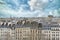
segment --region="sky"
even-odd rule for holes
[[[49,15],[51,15],[55,16],[60,17],[60,3],[59,5],[60,1],[60,0],[0,0],[0,17],[6,18],[9,17],[45,17]]]

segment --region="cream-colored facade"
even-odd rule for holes
[[[15,29],[16,33],[15,31],[16,36],[16,40],[30,40],[30,34],[31,36],[30,28],[17,28]]]
[[[32,29],[31,27],[19,27],[21,26],[17,27],[19,25],[15,26],[15,30],[13,24],[12,24],[9,22],[6,26],[6,23],[4,21],[1,25],[0,32],[0,40],[40,40],[40,33],[41,33],[37,26],[35,25],[36,28],[35,29],[32,25]],[[2,24],[3,24],[3,25],[2,26]]]
[[[51,30],[44,30],[32,29],[28,27],[26,28],[16,28],[13,30],[9,28],[0,28],[0,40],[60,40],[60,28],[58,27],[52,27]]]
[[[4,28],[0,28],[0,40],[8,40],[10,37],[10,29]]]
[[[46,18],[44,17],[40,19],[39,17],[39,20],[37,19],[37,22],[35,22],[36,21],[36,19],[34,19],[32,18],[32,19],[30,19],[30,21],[29,20],[26,21],[26,20],[19,20],[18,23],[14,21],[13,22],[8,22],[8,25],[6,25],[6,22],[0,22],[0,25],[2,25],[0,29],[0,40],[60,40],[60,24],[59,23],[60,23],[60,19],[59,18],[58,19],[57,18],[52,18],[53,16],[46,17]],[[41,25],[38,27],[38,23],[42,23],[43,25],[42,26]],[[4,28],[2,24],[4,23],[4,26],[8,26]],[[14,24],[15,26],[12,26]],[[46,26],[44,27],[44,25]],[[14,27],[16,28],[14,29]],[[48,27],[50,27],[50,29]],[[33,21],[32,21],[33,20]],[[58,23],[57,23],[58,22]],[[58,25],[58,26],[57,26]],[[11,27],[10,27],[11,26]],[[41,26],[41,27],[40,27]],[[46,28],[46,29],[45,29]]]
[[[36,29],[24,28],[17,28],[15,29],[16,33],[16,40],[41,40],[39,39],[40,33],[39,31],[41,30]]]
[[[51,30],[42,30],[42,40],[60,40],[60,27],[52,27]]]
[[[0,28],[0,40],[14,40],[15,38],[13,37],[15,37],[13,33],[14,31],[9,28]]]
[[[31,40],[41,40],[40,37],[40,33],[41,35],[40,30],[36,29],[35,29],[31,29]]]

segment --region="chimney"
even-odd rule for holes
[[[42,23],[39,23],[38,26],[38,28],[42,28]]]
[[[8,23],[5,23],[5,26],[8,26]]]
[[[4,22],[0,25],[3,26],[4,26]]]

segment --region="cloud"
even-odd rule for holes
[[[8,17],[13,16],[16,17],[37,17],[43,14],[43,12],[39,10],[32,11],[28,11],[24,9],[25,6],[29,6],[27,5],[20,5],[19,9],[18,10],[14,10],[7,6],[12,6],[10,5],[5,5],[3,6],[4,5],[1,6],[2,8],[0,11],[3,12],[4,16],[6,13]],[[15,5],[18,5],[18,2],[13,0],[11,0],[15,2],[12,2],[17,4]],[[14,6],[13,5],[13,7],[14,7]],[[17,8],[18,8],[19,7],[17,7]],[[26,11],[27,11],[27,12],[26,13]],[[10,16],[8,16],[8,15],[9,15]]]
[[[46,0],[32,0],[28,2],[30,6],[31,10],[38,10],[36,9],[40,10],[44,9],[44,8],[48,3],[50,1]]]
[[[3,1],[5,4],[0,6],[0,9],[2,9],[0,10],[1,13],[0,14],[3,13],[2,15],[5,15],[6,14],[7,16],[3,16],[3,17],[10,17],[10,16],[13,16],[13,17],[41,17],[41,16],[46,16],[50,14],[50,15],[55,15],[55,16],[58,15],[60,13],[56,12],[57,10],[54,8],[50,6],[54,4],[55,5],[54,3],[55,3],[55,1],[54,2],[52,2],[52,0],[30,0],[30,1],[27,1],[25,0],[25,1],[22,1],[22,0],[5,0]],[[51,10],[50,8],[54,9],[54,10]],[[51,1],[52,3],[50,3]],[[21,1],[22,1],[22,2]],[[25,2],[26,1],[26,2]],[[28,3],[28,4],[27,4]],[[53,4],[52,3],[53,3]],[[57,5],[57,4],[56,5]],[[30,8],[30,9],[29,8]]]
[[[49,15],[51,15],[55,16],[60,17],[60,8],[58,9],[54,9],[56,10],[49,11]]]
[[[0,10],[0,12],[3,12],[4,15],[6,14],[6,15],[8,15],[6,16],[7,17],[7,16],[10,17],[10,16],[13,16],[13,17],[39,17],[39,16],[42,16],[44,14],[43,11],[40,11],[40,10],[36,10],[33,12],[33,11],[27,11],[23,9],[23,6],[20,7],[17,11],[16,10],[13,10],[5,5],[3,8],[3,9]],[[3,17],[5,17],[3,16]]]

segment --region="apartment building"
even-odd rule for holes
[[[60,25],[57,23],[55,22],[52,24],[53,23],[44,25],[44,27],[42,29],[42,40],[60,40]]]
[[[31,29],[31,40],[39,40],[39,35],[40,37],[39,33],[39,30],[35,29]]]
[[[16,28],[15,30],[15,34],[16,40],[40,40],[40,36],[41,38],[40,33],[41,33],[40,30],[36,29],[32,29],[27,27],[28,28]]]
[[[39,36],[40,38],[40,33],[41,33],[39,29],[38,31],[38,23],[34,21],[32,22],[27,21],[25,20],[26,21],[22,21],[22,25],[18,24],[20,25],[16,27],[15,30],[16,40],[40,40],[40,39]],[[27,24],[28,24],[28,25],[27,26]]]
[[[0,26],[1,24],[0,29],[0,40],[60,40],[60,23],[59,25],[60,22],[57,21],[60,20],[59,18],[53,18],[53,16],[48,16],[50,17],[46,18],[45,17],[40,19],[39,17],[40,20],[38,21],[32,20],[34,21],[26,20],[19,20],[15,22],[16,21],[6,22],[0,22]]]
[[[8,28],[0,28],[0,40],[6,40],[10,39],[10,29]]]
[[[0,26],[0,40],[15,40],[15,30],[11,29],[13,28],[12,25],[5,22],[3,22]]]
[[[50,30],[42,30],[42,40],[60,40],[60,30],[59,32],[60,28],[54,28]]]
[[[60,40],[60,27],[56,28],[58,27],[53,28],[55,27],[51,28],[52,32],[51,30],[51,40]]]
[[[16,40],[30,40],[30,34],[31,36],[30,28],[16,28],[15,31]]]
[[[22,21],[20,22],[22,23],[9,22],[2,22],[0,25],[0,40],[40,40],[40,33],[41,33],[39,29],[38,28],[38,23],[34,21],[31,22],[24,20]],[[28,24],[28,25],[27,26],[27,24]]]
[[[14,40],[15,38],[15,36],[14,31],[16,31],[9,28],[0,28],[0,40]]]

